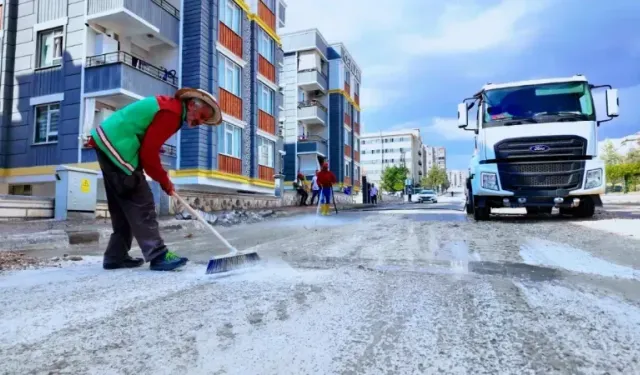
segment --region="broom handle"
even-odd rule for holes
[[[229,243],[225,238],[221,236],[215,228],[210,224],[194,209],[181,197],[174,191],[173,195],[190,213],[192,215],[199,221],[203,224],[230,250],[232,256],[239,251]]]

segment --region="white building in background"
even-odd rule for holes
[[[463,188],[465,185],[466,178],[468,177],[468,171],[466,170],[448,170],[447,173],[448,179],[450,184],[450,188],[454,189]]]
[[[431,169],[436,165],[441,169],[446,170],[446,148],[433,146],[423,145],[423,151],[424,158],[423,162],[424,166],[424,175],[426,176]]]
[[[404,165],[408,168],[410,177],[417,183],[421,180],[424,175],[424,150],[419,129],[406,129],[401,130],[372,133],[364,133],[361,137],[361,162],[363,170],[363,174],[367,176],[367,181],[372,182],[377,185],[380,183],[383,170],[387,167]]]

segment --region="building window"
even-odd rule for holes
[[[344,135],[345,139],[344,144],[350,146],[352,141],[351,140],[351,134],[345,127],[344,131]]]
[[[259,30],[258,51],[260,55],[273,64],[274,60],[274,41],[264,30],[260,29]]]
[[[9,188],[9,195],[14,195],[31,196],[32,194],[32,185],[10,185]]]
[[[360,140],[358,138],[354,138],[354,149],[355,151],[359,151],[360,149]]]
[[[223,136],[224,142],[221,148],[220,153],[237,158],[241,158],[241,149],[242,129],[239,127],[226,123],[225,122],[223,130]]]
[[[360,168],[357,166],[355,166],[354,169],[354,177],[355,179],[359,179],[360,177]]]
[[[42,68],[47,67],[58,66],[62,64],[63,46],[63,27],[54,29],[43,31],[38,34],[38,55],[37,68]]]
[[[354,91],[355,95],[359,95],[359,90],[360,92],[359,88],[360,84],[357,82],[355,82],[355,86]]]
[[[260,165],[272,168],[274,168],[274,152],[275,146],[274,142],[262,137],[258,137],[258,145],[259,159],[258,161]]]
[[[35,107],[35,134],[34,143],[43,143],[56,142],[58,139],[58,128],[60,116],[60,106],[59,102],[54,104],[41,105]]]
[[[349,161],[345,161],[345,171],[344,175],[345,177],[349,177],[350,175],[351,163]]]
[[[229,92],[239,97],[240,97],[241,75],[241,67],[233,62],[229,59],[221,54],[219,54],[219,83],[220,87]]]
[[[271,10],[273,11],[275,8],[275,0],[259,0],[261,1]]]
[[[348,71],[346,67],[345,68],[345,82],[348,84],[352,83],[351,82],[351,74],[349,70]]]
[[[241,36],[241,18],[242,12],[239,6],[232,0],[222,0],[220,3],[220,20],[228,27],[237,34]]]
[[[265,85],[259,82],[258,87],[259,85],[258,100],[258,108],[263,111],[273,116],[274,114],[274,102],[275,92]]]

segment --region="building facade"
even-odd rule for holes
[[[366,176],[368,182],[372,182],[376,184],[380,183],[383,171],[388,167],[393,166],[399,166],[403,165],[407,167],[409,171],[409,177],[413,179],[415,184],[419,183],[424,175],[424,149],[419,129],[407,129],[395,131],[363,134],[361,138],[361,148],[363,172]]]
[[[433,167],[436,166],[441,169],[446,170],[446,147],[438,147],[423,145],[424,154],[424,175],[426,176]]]
[[[223,112],[223,125],[216,127],[184,128],[163,147],[161,158],[176,185],[214,191],[238,191],[273,194],[273,177],[279,160],[276,156],[277,124],[282,97],[279,93],[278,74],[282,59],[281,43],[276,31],[284,25],[286,5],[282,0],[35,0],[28,1],[5,0],[3,13],[2,74],[3,110],[0,126],[0,194],[12,191],[14,186],[30,185],[34,195],[47,195],[55,180],[53,171],[56,165],[69,164],[97,170],[95,151],[83,147],[90,130],[115,111],[143,97],[159,95],[173,95],[178,88],[186,86],[207,90],[217,96]]]
[[[343,44],[329,44],[317,29],[310,29],[282,35],[284,58],[281,86],[284,92],[284,116],[282,116],[285,157],[283,170],[287,181],[293,181],[298,172],[310,177],[319,169],[323,162],[327,161],[331,170],[336,174],[340,185],[359,188],[361,175],[360,156],[360,99],[361,71]]]
[[[468,176],[468,170],[448,170],[447,173],[449,183],[451,189],[460,189],[465,187],[466,179]]]

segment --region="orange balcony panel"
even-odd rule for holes
[[[219,42],[233,53],[239,57],[242,58],[243,49],[242,46],[243,45],[242,38],[231,29],[222,22],[219,22]]]
[[[355,94],[354,95],[354,99],[355,103],[359,106],[360,105],[359,96],[357,93]]]
[[[349,114],[345,113],[344,116],[344,123],[348,125],[349,126],[353,125],[352,124],[351,120],[351,116]]]
[[[358,151],[354,151],[354,160],[357,162],[361,161],[360,160],[360,152]]]
[[[351,89],[349,83],[345,82],[344,85],[344,90],[347,94],[348,95],[350,96],[351,94]]]
[[[351,177],[345,176],[344,179],[344,185],[349,186],[351,186],[352,182]]]
[[[274,13],[267,7],[263,1],[258,1],[258,15],[261,20],[264,21],[267,26],[271,28],[272,32],[276,30],[276,18]]]
[[[351,146],[347,145],[345,145],[344,148],[344,155],[350,158],[352,158],[352,150]]]
[[[219,88],[220,107],[223,112],[238,119],[242,120],[242,99],[222,88]]]
[[[241,175],[242,173],[242,159],[233,157],[227,155],[219,154],[218,157],[218,171],[232,174]]]
[[[271,81],[275,83],[276,78],[275,77],[275,66],[272,64],[266,59],[263,56],[259,55],[259,73]]]
[[[258,128],[270,134],[274,134],[275,136],[275,118],[266,112],[259,110],[258,117]]]
[[[361,133],[360,132],[360,130],[359,123],[355,122],[353,124],[353,131],[357,134]]]
[[[259,166],[259,171],[258,169],[259,176],[258,176],[260,180],[269,181],[274,181],[275,169],[273,168],[268,167],[260,165]]]

